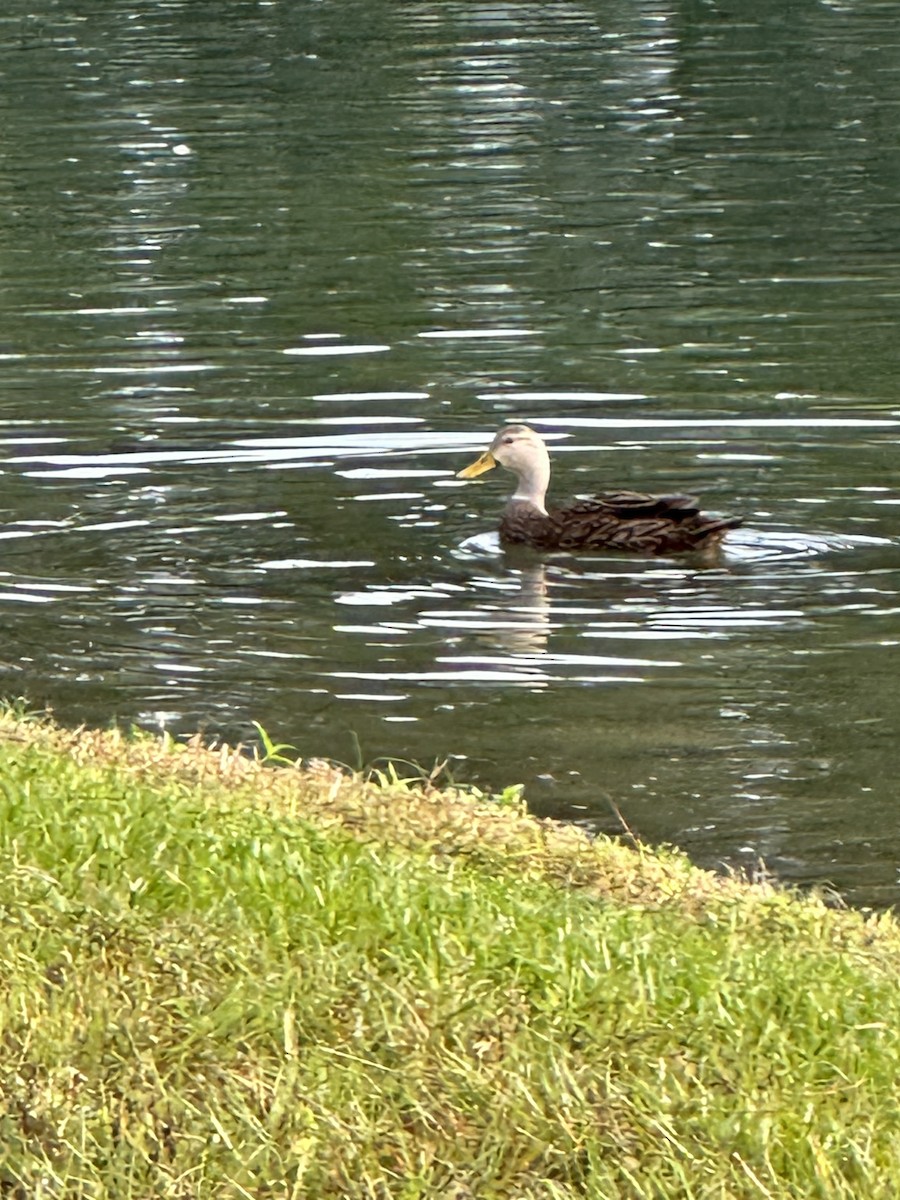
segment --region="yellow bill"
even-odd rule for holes
[[[493,455],[488,450],[473,463],[458,472],[456,477],[466,479],[474,478],[497,466],[497,462]]]

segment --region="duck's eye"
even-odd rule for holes
[[[503,439],[503,444],[507,445],[511,445],[514,441],[513,437],[510,436]]]

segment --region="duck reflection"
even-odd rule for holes
[[[549,589],[546,564],[538,562],[519,568],[513,568],[511,574],[519,580],[518,590],[498,594],[490,603],[484,605],[482,611],[497,618],[486,624],[478,639],[514,655],[528,654],[533,655],[545,654],[551,629]]]

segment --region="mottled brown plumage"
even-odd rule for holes
[[[616,549],[652,554],[667,554],[714,548],[728,531],[742,524],[741,517],[720,518],[701,513],[696,497],[682,494],[656,495],[628,491],[606,492],[549,511],[543,506],[550,475],[549,455],[542,439],[526,425],[512,425],[500,430],[487,452],[458,475],[470,479],[499,464],[517,474],[518,484],[505,509],[499,526],[502,543],[525,545],[544,550],[573,550]]]

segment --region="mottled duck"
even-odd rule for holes
[[[659,555],[714,548],[727,532],[743,523],[741,517],[717,517],[701,513],[696,497],[683,494],[654,495],[629,491],[604,492],[548,511],[544,504],[550,478],[550,459],[545,442],[529,426],[514,424],[499,430],[489,449],[473,463],[459,472],[457,478],[471,479],[500,464],[517,475],[517,486],[502,515],[499,532],[502,544],[524,545],[543,550],[583,551],[613,549]]]

